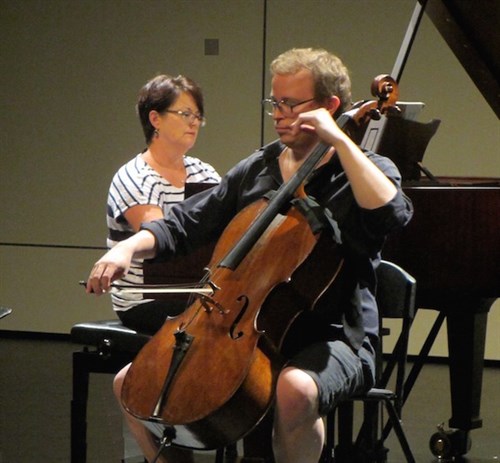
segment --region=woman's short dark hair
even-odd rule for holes
[[[200,87],[190,78],[180,75],[173,77],[169,75],[158,75],[146,83],[140,90],[137,105],[137,111],[144,133],[147,145],[150,144],[155,130],[149,119],[149,113],[154,110],[161,114],[170,107],[177,99],[181,93],[186,92],[192,96],[198,108],[200,115],[204,117],[204,107],[202,91]]]

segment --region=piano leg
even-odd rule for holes
[[[454,305],[453,309],[446,311],[449,355],[449,365],[452,407],[452,416],[449,421],[449,427],[465,430],[469,430],[481,427],[480,408],[487,319],[488,313],[495,299],[462,299]]]
[[[447,325],[449,356],[449,367],[452,415],[449,421],[449,425],[454,431],[445,432],[441,429],[439,433],[431,438],[431,446],[443,447],[443,440],[453,449],[447,449],[448,456],[458,456],[467,453],[470,448],[470,442],[469,431],[482,426],[482,420],[480,416],[480,407],[486,331],[488,312],[495,299],[460,298],[460,300],[448,301],[439,308],[446,314]]]

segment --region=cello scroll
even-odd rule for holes
[[[372,95],[378,99],[374,100],[363,100],[354,104],[351,110],[340,116],[337,122],[350,137],[354,141],[358,144],[360,144],[370,120],[380,120],[382,116],[390,116],[399,114],[401,109],[396,105],[399,95],[399,89],[398,84],[389,74],[381,74],[374,78],[370,87]]]

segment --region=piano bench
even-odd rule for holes
[[[71,330],[71,338],[72,342],[83,345],[82,350],[73,353],[73,392],[71,406],[71,463],[86,463],[87,438],[87,407],[90,373],[101,373],[116,374],[119,370],[132,361],[137,353],[149,340],[151,336],[139,333],[124,326],[118,319],[79,323],[73,326]]]

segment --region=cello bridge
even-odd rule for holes
[[[224,309],[224,308],[221,304],[214,300],[212,298],[205,295],[200,295],[200,300],[202,305],[207,313],[211,313],[214,308],[216,308],[219,313],[219,314],[224,315],[230,312],[228,311],[230,310]]]

